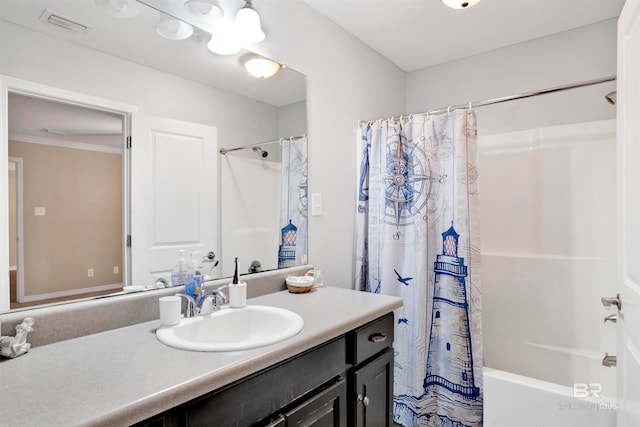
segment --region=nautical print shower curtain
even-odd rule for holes
[[[481,316],[480,303],[479,202],[477,164],[477,130],[475,112],[464,109],[437,115],[420,115],[362,124],[360,132],[357,220],[357,240],[356,289],[403,297],[403,306],[395,311],[394,421],[405,426],[481,426],[483,405]]]
[[[305,264],[307,260],[307,138],[304,136],[300,138],[293,138],[281,141],[282,149],[282,182],[281,225],[280,242],[278,256],[278,268],[282,268]]]

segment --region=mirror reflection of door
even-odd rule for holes
[[[18,195],[21,194],[21,159],[10,157],[8,164],[8,191],[9,229],[8,233],[9,243],[9,272],[10,294],[10,301],[15,302],[17,299],[17,280],[19,243],[21,242],[21,237],[19,231],[22,219],[21,216],[21,207],[19,208],[19,204]]]
[[[10,274],[11,280],[10,305],[12,309],[26,306],[94,296],[119,290],[123,285],[123,115],[40,98],[9,94],[9,157],[19,159],[17,170],[21,170],[21,186],[11,185],[10,198],[14,198],[11,228],[15,233],[10,233]],[[23,233],[22,239],[17,233],[21,228]],[[22,201],[21,216],[19,206],[18,200]]]

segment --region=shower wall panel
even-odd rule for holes
[[[605,352],[615,353],[615,325],[602,319],[610,314],[600,303],[600,297],[615,293],[615,120],[605,120],[479,136],[479,164],[481,201],[484,358],[486,366],[572,387],[576,383],[602,383],[604,395],[615,396],[615,370],[600,365]]]

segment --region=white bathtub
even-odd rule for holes
[[[616,423],[616,399],[605,397],[574,398],[574,389],[564,386],[484,367],[484,427],[614,427]],[[585,392],[579,390],[578,395]],[[597,395],[597,386],[594,391]]]

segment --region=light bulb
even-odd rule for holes
[[[257,12],[251,7],[250,3],[247,3],[244,7],[237,12],[235,22],[239,37],[245,42],[252,43],[257,43],[262,41],[265,39],[265,35],[261,27],[260,18]]]
[[[481,0],[441,0],[445,5],[451,8],[456,9],[467,9],[473,6],[479,2]]]
[[[273,76],[280,70],[281,66],[280,64],[267,58],[259,57],[254,57],[244,62],[245,69],[253,76],[257,78],[269,78]]]
[[[235,38],[228,35],[218,35],[214,34],[209,42],[208,41],[207,47],[210,51],[219,55],[229,55],[234,54],[240,51],[241,47]]]
[[[215,0],[186,0],[184,4],[185,7],[191,14],[200,18],[211,19],[218,19],[223,17],[224,13],[218,2]]]
[[[156,26],[156,32],[163,37],[172,40],[183,40],[189,38],[193,33],[193,28],[191,25],[176,19],[170,18],[164,18],[159,21]]]
[[[134,0],[96,0],[96,5],[101,9],[107,12],[109,15],[120,18],[131,18],[136,16],[140,11],[140,5]]]

